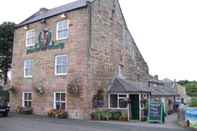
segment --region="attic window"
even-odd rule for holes
[[[28,30],[26,33],[26,47],[30,47],[35,46],[35,30]]]
[[[68,20],[65,20],[57,22],[56,29],[56,39],[59,40],[63,40],[68,38],[69,34],[69,25]]]

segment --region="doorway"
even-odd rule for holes
[[[133,120],[139,120],[139,95],[137,94],[130,94],[129,97],[130,101],[131,100],[130,104],[129,108],[130,106],[129,112],[130,110],[130,119]]]

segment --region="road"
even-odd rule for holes
[[[51,119],[47,117],[43,117],[31,115],[30,116],[22,115],[10,114],[10,116],[6,118],[2,117],[0,117],[0,131],[159,131],[190,131],[189,129],[173,128],[168,128],[149,126],[145,127],[137,125],[121,124],[120,122],[119,124],[115,123],[95,122],[90,121],[74,120],[53,119]]]

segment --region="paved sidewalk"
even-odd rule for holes
[[[167,116],[165,124],[153,123],[144,122],[134,121],[125,122],[113,121],[95,121],[98,122],[112,124],[126,125],[130,126],[128,125],[132,126],[145,127],[159,128],[172,129],[184,129],[180,127],[177,125],[176,119],[177,121],[177,115],[175,114],[171,114],[173,115],[169,115]]]

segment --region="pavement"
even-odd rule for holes
[[[177,115],[175,114],[171,114],[173,115],[168,115],[166,119],[166,122],[164,124],[156,123],[141,122],[137,121],[122,122],[116,121],[96,121],[98,122],[111,124],[126,125],[133,126],[137,126],[147,128],[147,127],[167,129],[181,129],[179,130],[183,129],[182,127],[178,126],[176,119],[177,121]]]
[[[120,122],[106,122],[90,121],[80,120],[60,119],[54,119],[46,117],[33,115],[22,115],[14,114],[10,113],[9,117],[3,118],[5,117],[0,117],[0,131],[159,131],[192,131],[189,129],[184,129],[177,126],[178,127],[172,126],[170,126],[170,123],[165,126],[157,126],[160,124],[148,124],[136,122],[137,123],[129,122],[124,122],[126,123]]]

